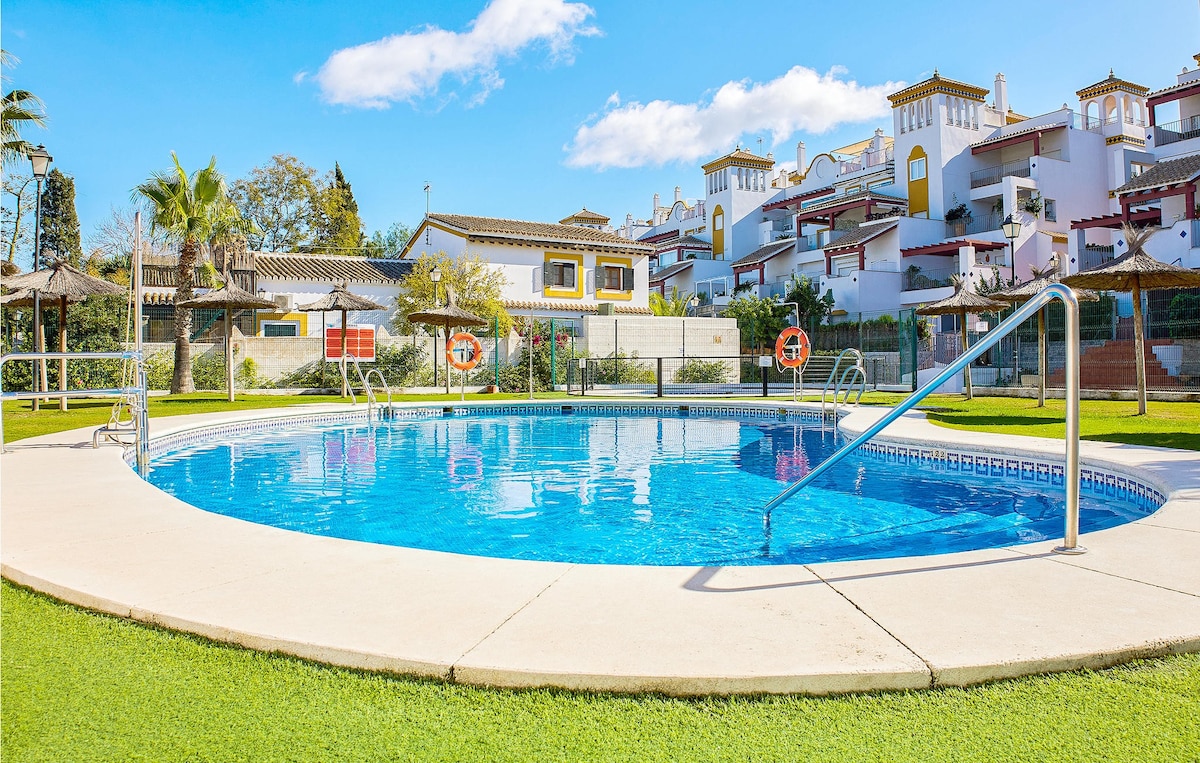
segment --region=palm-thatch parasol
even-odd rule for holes
[[[224,313],[224,337],[225,345],[227,393],[229,402],[234,402],[235,392],[233,373],[232,330],[231,312],[236,309],[273,309],[277,306],[273,301],[262,298],[243,289],[234,284],[228,271],[226,271],[223,286],[200,296],[176,303],[175,308],[206,309],[222,309]]]
[[[348,394],[347,376],[345,372],[347,312],[352,310],[357,311],[364,311],[385,310],[385,307],[366,298],[354,294],[348,291],[348,283],[343,283],[335,286],[331,292],[324,297],[314,302],[295,308],[301,311],[316,312],[341,311],[341,344],[342,384],[341,395],[344,399]]]
[[[1144,246],[1158,229],[1154,227],[1137,229],[1125,224],[1123,232],[1128,245],[1128,252],[1110,263],[1064,278],[1063,283],[1073,288],[1082,288],[1131,292],[1134,311],[1135,359],[1139,414],[1146,414],[1146,390],[1143,317],[1141,306],[1141,290],[1150,290],[1200,286],[1200,272],[1158,261],[1144,251]]]
[[[954,275],[952,279],[956,290],[952,296],[920,308],[916,312],[921,315],[945,315],[950,314],[959,316],[961,339],[964,353],[968,348],[966,317],[967,313],[993,312],[1003,309],[1004,304],[980,295],[966,287],[962,278]],[[969,364],[965,371],[965,397],[972,400],[971,369]]]
[[[448,339],[451,327],[466,327],[488,326],[488,320],[456,306],[456,296],[452,288],[447,288],[448,300],[447,306],[408,314],[406,319],[411,323],[420,323],[445,329]],[[450,387],[449,357],[446,357],[446,391],[449,395]],[[435,353],[434,362],[437,363],[436,352],[436,334],[435,336]]]
[[[988,295],[990,298],[1015,304],[1022,303],[1033,297],[1046,287],[1061,280],[1056,259],[1052,259],[1051,263],[1044,269],[1040,269],[1035,265],[1031,267],[1033,277],[1029,281]],[[1045,385],[1047,369],[1045,307],[1038,314],[1038,408],[1045,405]],[[1076,297],[1081,301],[1099,301],[1099,296],[1094,292],[1083,289],[1075,290]],[[1014,375],[1016,370],[1014,363]]]
[[[17,291],[4,304],[15,305],[25,304],[24,297],[28,297],[31,306],[36,291],[39,303],[44,297],[55,298],[59,301],[59,351],[66,353],[66,328],[67,304],[71,301],[81,301],[89,296],[113,296],[127,294],[126,288],[82,272],[60,259],[46,268],[23,274],[4,277],[0,282],[3,287]],[[41,327],[41,316],[34,316],[38,352],[44,352],[44,333]],[[59,360],[59,391],[66,391],[66,358]],[[67,410],[67,398],[59,398],[60,410]],[[46,381],[44,361],[42,367],[42,382]],[[35,398],[33,405],[36,410],[38,404]]]
[[[21,269],[14,263],[7,260],[4,260],[0,262],[0,276],[6,277],[19,274]]]

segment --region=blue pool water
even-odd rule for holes
[[[759,565],[944,553],[1062,537],[1064,500],[1061,477],[1023,480],[948,471],[948,464],[899,463],[880,454],[856,453],[774,512],[770,537],[763,534],[762,505],[843,444],[834,428],[790,419],[586,413],[501,415],[477,412],[467,415],[398,419],[370,426],[364,423],[293,427],[199,444],[162,455],[152,462],[151,483],[204,510],[296,531],[363,541],[484,556],[584,563],[663,565]],[[1157,507],[1136,496],[1117,498],[1083,492],[1080,531],[1102,529],[1144,516]]]

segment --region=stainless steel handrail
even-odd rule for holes
[[[343,380],[352,400],[352,404],[357,405],[357,399],[348,378],[347,365],[345,361],[349,360],[353,364],[367,400],[368,412],[368,421],[372,420],[377,401],[367,377],[363,373],[357,357],[351,353],[346,353],[339,365]],[[389,403],[390,401],[390,390],[389,392]]]
[[[13,353],[0,357],[0,371],[10,361],[117,359],[135,361],[138,368],[138,386],[98,389],[39,391],[20,391],[4,392],[0,373],[0,400],[41,398],[58,399],[85,397],[109,397],[130,395],[135,397],[137,401],[135,451],[137,468],[140,475],[145,476],[148,470],[148,398],[146,376],[143,353],[136,351],[121,351],[117,352],[33,352]],[[0,416],[0,452],[4,452],[3,422]]]
[[[839,403],[839,395],[844,391],[844,397],[842,402],[848,404],[849,396],[852,390],[857,389],[857,394],[854,405],[858,405],[866,386],[866,378],[865,371],[861,365],[854,365],[845,370],[834,389],[833,400],[833,415],[836,420]],[[846,377],[850,375],[850,382],[846,383]],[[859,382],[856,388],[855,381]]]
[[[390,417],[392,406],[392,392],[389,385],[382,373],[378,368],[371,368],[367,373],[365,377],[365,381],[369,386],[372,375],[377,376],[382,387],[386,393],[387,405],[384,416],[386,418]]]
[[[1064,473],[1066,501],[1064,543],[1052,550],[1064,554],[1081,554],[1087,550],[1078,544],[1079,506],[1079,437],[1080,385],[1079,311],[1077,298],[1069,287],[1055,282],[1030,299],[928,383],[849,443],[766,504],[763,518],[764,528],[769,534],[772,511],[778,506],[819,477],[912,408],[936,389],[962,371],[973,361],[996,344],[1053,299],[1059,299],[1064,303],[1066,348],[1065,380],[1066,403],[1065,469]]]
[[[843,357],[850,353],[855,359],[855,366],[861,368],[864,361],[862,353],[856,348],[845,348],[837,357],[832,367],[828,378],[821,394],[822,414],[824,417],[826,410],[826,396],[835,378]],[[836,405],[836,396],[837,392],[835,386],[835,407]],[[864,373],[864,384],[865,382],[865,371]],[[842,372],[844,378],[845,371]],[[840,378],[838,384],[840,387]]]

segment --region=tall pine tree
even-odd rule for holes
[[[316,201],[313,250],[319,254],[359,255],[363,254],[364,242],[363,225],[358,214],[358,209],[350,184],[346,181],[339,164],[335,163],[335,170],[331,183],[318,194]]]
[[[42,268],[51,260],[66,259],[71,266],[79,267],[82,261],[80,230],[75,204],[75,188],[73,179],[56,168],[49,173],[42,193],[41,206],[41,240]]]

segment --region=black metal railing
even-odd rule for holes
[[[902,290],[907,291],[946,287],[952,285],[952,276],[959,272],[956,267],[929,269],[925,269],[911,265],[907,270],[902,273]]]
[[[1029,159],[1023,159],[1018,161],[1010,162],[974,171],[970,174],[970,187],[974,189],[1000,182],[1003,177],[1011,176],[1028,178],[1031,174]]]
[[[1156,146],[1162,146],[1192,138],[1200,137],[1200,115],[1161,125],[1156,125],[1154,129],[1154,141]]]

